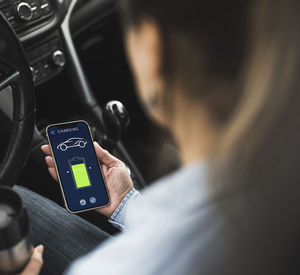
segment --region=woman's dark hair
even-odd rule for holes
[[[216,1],[186,0],[180,1],[172,0],[122,0],[123,13],[125,25],[129,27],[136,26],[144,20],[154,20],[161,30],[164,47],[165,76],[171,78],[177,84],[177,78],[182,78],[181,87],[186,96],[194,101],[198,100],[222,126],[222,133],[210,166],[211,177],[208,181],[213,190],[225,187],[227,197],[239,193],[242,202],[248,200],[247,212],[260,217],[263,211],[265,219],[250,223],[252,231],[264,232],[262,244],[256,243],[256,255],[251,254],[251,259],[257,255],[269,260],[275,268],[279,263],[282,268],[268,274],[290,274],[287,268],[293,268],[294,264],[288,264],[299,256],[298,236],[300,232],[300,186],[299,182],[300,148],[300,22],[300,0],[258,0]],[[235,222],[239,225],[246,222],[247,216],[243,221],[234,217],[229,218],[226,211],[223,216],[230,224]],[[223,213],[225,205],[214,210]],[[254,236],[254,242],[259,238]]]
[[[294,158],[300,158],[300,150],[297,154],[300,130],[300,120],[297,115],[300,108],[299,74],[300,62],[300,42],[299,38],[300,22],[300,2],[296,0],[246,0],[212,1],[190,0],[179,1],[173,0],[120,0],[125,28],[138,26],[144,20],[152,20],[158,25],[162,35],[164,51],[164,73],[166,78],[178,86],[178,78],[186,96],[205,105],[213,118],[220,122],[224,130],[218,151],[219,155],[228,157],[234,154],[238,160],[234,169],[239,169],[243,164],[248,169],[250,165],[259,166],[255,173],[261,169],[270,174],[267,165],[279,172],[278,165],[282,168]],[[291,177],[296,175],[291,171],[285,170]],[[171,98],[172,89],[165,94]]]
[[[236,89],[232,87],[238,75],[246,48],[247,12],[248,0],[240,1],[236,0],[226,1],[208,1],[186,0],[182,1],[158,0],[121,0],[123,20],[126,27],[138,26],[145,20],[152,20],[158,25],[163,41],[163,73],[170,86],[168,90],[173,91],[172,84],[184,86],[184,91],[189,92],[189,96],[195,99],[205,100],[215,119],[223,121],[228,117],[238,97]],[[218,95],[206,92],[211,89],[218,91]],[[172,97],[172,93],[165,93],[168,100]],[[222,85],[223,89],[214,89],[215,85]]]

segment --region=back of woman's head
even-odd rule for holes
[[[181,85],[181,90],[193,103],[198,102],[205,106],[209,114],[220,126],[222,130],[211,165],[212,189],[216,185],[225,187],[238,186],[242,192],[261,188],[260,196],[265,203],[265,213],[269,213],[270,225],[272,221],[279,241],[281,233],[288,238],[293,238],[293,233],[299,230],[300,213],[298,204],[300,193],[299,177],[298,173],[300,161],[300,84],[299,80],[300,70],[300,0],[250,0],[212,1],[190,0],[179,1],[169,0],[122,0],[123,18],[127,28],[138,26],[145,20],[152,20],[159,26],[163,42],[163,73],[168,88],[165,95],[170,103],[174,85]],[[293,245],[297,244],[296,239]]]
[[[296,0],[252,0],[210,1],[188,0],[183,1],[165,0],[121,0],[122,14],[126,28],[138,26],[145,20],[152,20],[157,24],[162,34],[163,46],[163,73],[169,88],[165,93],[169,103],[172,98],[172,86],[182,86],[182,90],[193,102],[197,101],[204,105],[213,119],[220,124],[223,130],[216,153],[217,160],[230,159],[234,170],[252,175],[246,179],[251,182],[272,181],[271,178],[293,180],[298,179],[297,168],[300,152],[298,154],[298,143],[300,131],[300,119],[298,115],[300,96],[298,76],[300,63],[299,53],[300,45],[299,37],[300,23],[300,2]],[[260,175],[258,180],[255,174]]]
[[[184,1],[156,0],[121,0],[123,20],[127,28],[137,27],[145,21],[149,20],[156,23],[161,35],[163,52],[162,73],[166,83],[165,93],[166,101],[171,102],[174,88],[180,86],[190,100],[205,101],[212,116],[218,120],[224,121],[231,111],[238,97],[237,91],[233,87],[241,66],[242,58],[245,52],[246,38],[245,34],[247,26],[247,14],[248,0],[244,1],[233,0],[229,1],[204,1],[188,0]],[[222,87],[222,91],[216,88]]]

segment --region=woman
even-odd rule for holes
[[[168,129],[174,136],[179,146],[183,168],[144,191],[142,196],[132,188],[132,183],[122,163],[96,145],[97,154],[103,165],[111,196],[111,206],[100,211],[110,217],[111,222],[124,229],[122,233],[101,243],[95,250],[72,265],[67,274],[225,274],[299,274],[299,250],[298,239],[300,228],[298,169],[300,161],[300,125],[299,112],[300,96],[298,76],[300,71],[299,37],[300,23],[300,3],[296,0],[201,1],[197,0],[174,1],[168,0],[123,0],[121,4],[127,50],[140,98],[150,117]],[[51,266],[59,266],[63,258],[74,252],[77,243],[79,255],[83,248],[87,250],[108,237],[78,218],[67,214],[58,207],[28,191],[18,189],[30,209],[34,230],[42,224],[61,232],[54,232],[49,244],[45,243],[51,232],[41,236],[40,241],[46,245],[45,252],[57,249],[57,257]],[[23,274],[38,274],[41,263],[41,253],[42,247],[38,247]],[[51,175],[57,178],[48,147],[44,146],[44,150]],[[64,237],[68,239],[64,246],[73,247],[67,251],[59,250]],[[32,206],[33,196],[38,206],[53,209],[36,209]],[[55,223],[52,219],[53,215],[66,221]]]

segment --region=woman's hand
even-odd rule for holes
[[[97,211],[109,217],[113,214],[116,209],[123,199],[127,194],[133,187],[133,183],[130,177],[129,172],[127,168],[123,162],[113,156],[107,151],[102,149],[96,141],[94,144],[97,156],[100,161],[102,167],[103,175],[105,179],[107,186],[110,199],[110,203],[107,207],[99,208]],[[58,182],[58,179],[53,159],[49,145],[45,145],[40,148],[46,155],[45,159],[47,164],[50,175]]]
[[[42,256],[44,247],[41,245],[34,249],[33,253],[29,262],[25,268],[20,275],[38,275],[40,272],[43,262]]]

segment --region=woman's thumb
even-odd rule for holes
[[[44,247],[43,245],[39,245],[39,246],[35,248],[32,255],[30,260],[28,264],[21,274],[19,275],[38,275],[41,269],[43,262],[43,258],[42,258]]]
[[[106,150],[102,149],[98,143],[96,142],[94,142],[94,145],[97,156],[99,158],[100,162],[108,166],[108,167],[116,163],[120,162],[120,160],[119,160],[112,155]]]

